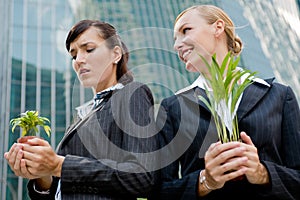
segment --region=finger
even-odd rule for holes
[[[4,158],[7,160],[9,156],[8,157],[9,153],[7,152],[4,153]]]
[[[9,151],[8,151],[6,155],[7,159],[7,161],[13,152],[17,144],[15,142],[11,147]]]
[[[29,168],[35,168],[39,165],[36,161],[28,160],[26,158],[26,166]]]
[[[37,139],[31,139],[33,140],[28,140],[28,145],[24,145],[24,151],[38,154],[43,153],[45,148],[51,147],[49,148],[53,149],[52,148],[48,142],[46,141],[41,141],[40,139],[36,140]]]
[[[215,143],[213,143],[209,146],[208,151],[210,151],[216,147],[216,146],[221,145],[221,142],[219,141]]]
[[[28,173],[26,165],[26,163],[25,159],[21,159],[20,164],[21,173],[26,177],[28,177]]]
[[[244,156],[242,157],[236,157],[232,158],[224,163],[224,164],[221,165],[221,167],[225,172],[227,171],[240,169],[243,165],[244,168],[248,161],[248,158]]]
[[[40,171],[38,169],[38,164],[29,160],[25,159],[22,159],[21,162],[21,167],[20,172],[28,178],[31,179],[40,177],[42,175]]]
[[[246,156],[242,155],[240,156],[235,156],[230,158],[226,160],[226,163],[233,162],[237,161],[239,159],[245,157],[243,158],[247,158],[248,161],[250,159]]]
[[[26,161],[25,159],[22,159],[20,163],[20,166],[21,172],[24,178],[25,177],[29,179],[32,179],[37,178],[31,174],[28,170],[27,168]]]
[[[225,152],[231,149],[233,149],[241,146],[241,143],[239,142],[227,142],[229,143],[220,144],[213,146],[210,152],[210,153],[213,158],[218,156],[219,155],[223,152]]]
[[[244,153],[244,157],[245,155],[248,159],[247,163],[245,163],[245,167],[246,166],[251,169],[253,169],[252,171],[256,169],[257,168],[257,164],[260,162],[259,159],[257,152],[258,151],[248,151]]]
[[[213,156],[211,152],[216,146],[221,145],[221,142],[215,142],[217,143],[212,143],[209,147],[207,151],[205,153],[204,157],[206,161],[209,160],[214,157],[214,154]]]
[[[241,132],[240,135],[243,142],[250,145],[254,146],[254,145],[251,139],[245,132]]]
[[[245,175],[246,171],[247,173],[247,168],[245,167],[241,167],[240,169],[231,171],[223,175],[225,176],[221,177],[225,180],[223,181],[227,181],[235,179],[241,176]]]
[[[22,150],[18,150],[20,151],[17,153],[14,165],[14,171],[19,171],[20,169],[20,162],[23,156],[23,154]]]
[[[29,152],[32,154],[43,154],[46,146],[36,145],[28,145],[24,146],[24,151]]]
[[[216,157],[216,160],[218,160],[218,164],[221,165],[223,165],[225,163],[236,163],[236,160],[243,159],[249,160],[248,159],[244,154],[244,153],[246,150],[246,148],[242,147],[236,147],[236,148],[228,150],[222,153]]]
[[[12,167],[13,165],[14,167],[15,160],[16,162],[16,157],[18,153],[22,148],[22,146],[17,144],[15,144],[13,148],[11,150],[8,157],[8,161]]]
[[[34,146],[48,146],[49,144],[46,140],[39,138],[35,137],[37,138],[29,139],[27,142],[27,144]]]
[[[40,158],[39,154],[26,151],[23,151],[23,158],[27,160],[27,163],[26,161],[27,166],[31,166],[32,167],[36,165],[33,165],[39,163],[39,158]]]

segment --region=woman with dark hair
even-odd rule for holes
[[[157,143],[152,136],[155,130],[153,115],[153,99],[152,94],[148,87],[135,81],[127,68],[127,62],[129,57],[128,50],[117,34],[115,28],[109,24],[104,22],[91,20],[81,20],[70,30],[66,40],[66,47],[73,60],[73,68],[83,86],[92,88],[95,96],[93,101],[78,108],[78,121],[69,127],[55,153],[47,141],[37,138],[28,140],[26,144],[15,143],[5,155],[12,170],[19,176],[31,179],[28,184],[29,196],[33,199],[134,199],[138,197],[147,197],[155,182],[154,167],[149,165],[155,163],[154,159],[142,155],[154,150]]]
[[[111,50],[116,47],[120,47],[122,51],[122,55],[119,61],[114,63],[117,65],[116,74],[117,81],[119,81],[123,75],[126,75],[127,82],[132,80],[133,79],[131,75],[128,71],[127,64],[129,57],[128,49],[127,48],[125,44],[121,40],[114,27],[110,24],[98,21],[90,20],[83,20],[79,22],[70,30],[66,40],[66,48],[71,54],[70,47],[72,42],[75,41],[78,36],[90,28],[91,28],[92,26],[102,39],[106,41],[106,44],[107,48],[111,49]],[[70,55],[74,58],[72,54]],[[125,79],[124,76],[123,79]]]

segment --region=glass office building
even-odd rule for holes
[[[173,28],[174,20],[181,10],[196,4],[214,4],[220,6],[228,13],[235,23],[238,34],[244,42],[245,47],[241,57],[241,66],[257,71],[262,78],[276,77],[277,81],[290,85],[300,100],[299,70],[300,58],[298,54],[300,45],[299,0],[230,0],[191,0],[187,1],[177,0],[73,0],[0,0],[0,17],[2,24],[0,35],[0,86],[1,90],[0,105],[0,199],[28,199],[26,188],[27,181],[15,176],[4,160],[3,155],[20,135],[17,131],[12,135],[9,124],[10,119],[27,110],[38,110],[44,116],[50,119],[53,133],[49,139],[41,129],[41,136],[46,138],[54,149],[64,134],[66,127],[71,124],[75,113],[75,107],[91,99],[92,95],[91,91],[81,87],[71,67],[71,59],[65,49],[64,42],[68,31],[76,21],[87,18],[100,19],[111,23],[118,29],[118,33],[128,46],[130,54],[129,66],[137,80],[147,84],[152,89],[157,105],[164,98],[193,82],[198,75],[186,71],[173,49]]]

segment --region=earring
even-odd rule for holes
[[[118,64],[118,61],[115,61],[114,64]]]

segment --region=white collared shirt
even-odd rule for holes
[[[191,85],[187,87],[182,89],[175,93],[177,95],[184,92],[192,89],[198,87],[205,90],[207,89],[211,91],[211,89],[209,88],[207,83],[206,80],[202,74],[200,74],[200,75]],[[242,92],[235,106],[233,113],[233,115],[227,116],[229,115],[222,116],[224,117],[223,120],[228,122],[233,120],[228,118],[235,116],[235,112],[236,113],[242,98],[243,94]],[[267,86],[270,87],[270,84],[269,84],[265,81],[262,79],[254,77],[250,77],[249,79],[253,80],[253,81]],[[246,73],[241,78],[241,82],[244,82],[247,77],[250,74]],[[223,113],[218,110],[217,111],[218,114]],[[228,128],[231,129],[230,127],[230,123],[228,123]],[[237,69],[241,70],[243,69],[239,68]]]
[[[206,80],[202,74],[200,74],[198,78],[190,85],[182,89],[181,89],[174,94],[179,94],[194,88],[197,87],[198,87],[205,90],[205,88],[209,88],[206,82]],[[269,85],[267,82],[260,78],[254,77],[253,76],[253,81],[267,86],[270,87],[270,83]],[[248,74],[244,74],[241,78],[242,83],[245,79],[247,75]],[[243,69],[239,68],[237,69],[241,70]]]
[[[94,97],[93,99],[75,108],[77,111],[78,117],[81,119],[83,119],[93,108],[95,104],[99,104],[102,101],[102,99],[100,100],[94,100]],[[125,86],[121,83],[117,83],[116,85],[110,87],[99,92],[97,93],[102,93],[108,91],[110,91],[118,89],[121,89]],[[99,102],[97,101],[101,101]]]

